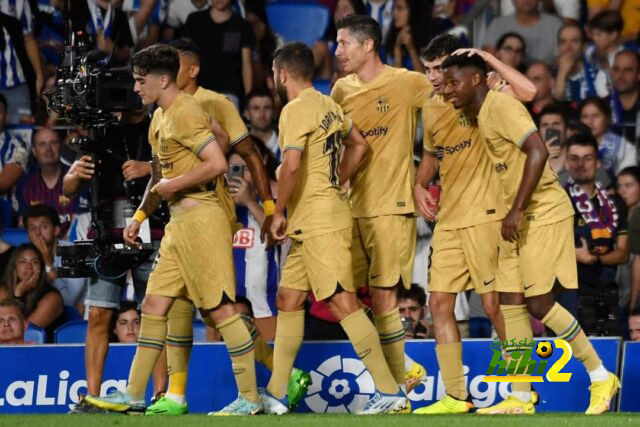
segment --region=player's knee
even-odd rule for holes
[[[527,308],[530,314],[536,319],[541,321],[547,314],[551,309],[555,303],[555,300],[552,293],[550,292],[545,294],[528,298],[526,300]]]
[[[299,311],[304,309],[304,302],[307,296],[303,297],[296,294],[298,293],[289,292],[282,289],[278,292],[276,300],[276,305],[279,311],[289,312],[294,311]]]
[[[430,294],[429,301],[429,310],[433,317],[438,317],[445,316],[453,314],[455,305],[455,295],[438,292],[434,292]]]
[[[356,311],[360,309],[360,306],[354,294],[346,292],[343,292],[335,294],[326,301],[331,312],[338,321],[341,321]]]
[[[397,301],[398,285],[390,288],[380,288],[370,287],[371,301],[371,307],[376,314],[387,313],[393,310],[397,307]]]
[[[110,323],[113,311],[112,309],[100,307],[91,306],[89,307],[88,324],[89,328],[98,328],[102,326],[108,326]]]

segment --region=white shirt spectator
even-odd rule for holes
[[[366,13],[378,22],[381,27],[383,37],[386,35],[392,21],[393,17],[392,13],[393,9],[393,0],[364,0],[364,4],[366,9]]]
[[[194,12],[208,9],[211,5],[211,0],[207,0],[199,9],[191,0],[170,0],[167,12],[166,24],[174,29],[178,29],[184,26],[189,15]]]
[[[602,140],[599,144],[599,156],[603,167],[616,177],[622,169],[631,166],[637,166],[637,151],[635,146],[621,136],[609,130],[602,136]]]
[[[580,18],[580,9],[581,5],[579,0],[553,0],[555,10],[558,16],[562,18],[570,18],[578,21]],[[512,0],[501,0],[500,5],[500,11],[502,17],[516,12]],[[540,2],[539,7],[540,11],[544,11],[542,2]]]

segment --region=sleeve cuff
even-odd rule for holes
[[[538,131],[538,129],[536,128],[532,128],[525,132],[523,136],[521,138],[517,145],[520,149],[522,146],[522,145],[527,138],[533,133]]]

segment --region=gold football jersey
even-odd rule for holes
[[[404,69],[385,66],[383,73],[370,82],[363,82],[354,74],[338,80],[333,87],[331,96],[341,107],[369,144],[371,152],[351,182],[350,201],[354,217],[371,217],[394,214],[410,214],[415,212],[413,197],[414,170],[413,165],[413,149],[418,113],[432,90],[432,86],[425,75]]]
[[[160,107],[155,110],[149,130],[149,141],[151,145],[153,155],[157,156],[161,164],[163,178],[169,179],[178,177],[191,171],[202,162],[197,155],[210,143],[215,143],[215,138],[211,131],[210,121],[208,116],[195,98],[182,92],[165,111]],[[214,190],[214,183],[210,182],[184,191],[175,195],[172,199],[168,200],[169,206],[185,197],[207,202],[218,202]]]
[[[527,155],[519,149],[527,137],[537,130],[532,118],[522,103],[510,96],[501,92],[489,91],[478,114],[478,125],[489,155],[499,178],[503,195],[507,209],[511,208],[521,182]],[[561,187],[557,176],[552,170],[547,162],[537,186],[524,213],[524,219],[532,226],[555,223],[575,214],[565,190]]]
[[[351,131],[351,120],[345,117],[340,107],[330,97],[323,95],[311,87],[300,92],[299,96],[287,104],[282,110],[279,123],[279,144],[283,154],[288,150],[298,150],[302,152],[301,164],[298,173],[298,184],[287,208],[288,223],[287,232],[290,237],[298,240],[350,227],[352,219],[345,191],[339,184],[338,167],[342,139]]]
[[[478,127],[468,121],[466,117],[441,96],[433,94],[423,108],[424,142],[424,149],[435,156],[439,161],[439,171],[441,182],[441,192],[437,225],[439,229],[448,230],[465,228],[502,219],[506,212],[500,190],[498,180],[491,161],[479,136]]]

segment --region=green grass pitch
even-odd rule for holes
[[[115,415],[0,415],[0,426],[15,427],[23,426],[62,427],[91,427],[95,426],[170,427],[185,427],[211,425],[218,427],[234,426],[243,427],[284,427],[329,426],[385,427],[389,426],[406,427],[449,427],[459,425],[467,427],[483,426],[506,427],[535,425],[579,427],[640,426],[640,413],[612,413],[599,416],[587,416],[582,414],[562,413],[546,413],[527,416],[482,416],[473,414],[445,416],[393,415],[361,416],[342,414],[297,414],[281,416],[227,417],[208,417],[204,415],[189,415],[177,417],[154,417]]]

